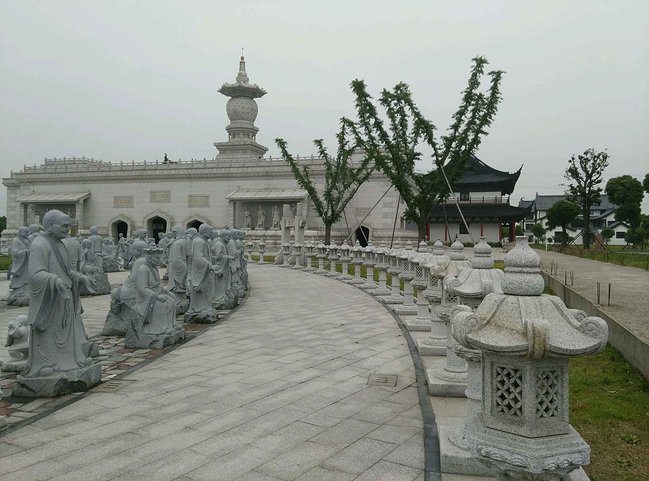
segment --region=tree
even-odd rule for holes
[[[4,230],[6,229],[6,216],[0,216],[0,233]]]
[[[610,240],[615,234],[614,230],[608,227],[602,229],[601,234],[603,239],[606,244],[608,244]]]
[[[459,107],[453,116],[453,121],[446,134],[437,139],[435,135],[436,126],[424,117],[414,102],[408,84],[398,83],[393,90],[383,90],[378,100],[387,117],[387,126],[378,111],[362,80],[354,80],[351,85],[355,98],[355,104],[358,121],[350,124],[358,143],[381,171],[387,176],[405,204],[404,219],[417,224],[419,240],[425,239],[429,219],[434,208],[447,197],[451,191],[448,186],[462,173],[467,158],[476,151],[487,129],[491,125],[501,99],[500,86],[503,71],[492,71],[487,74],[490,78],[490,85],[486,92],[481,91],[481,82],[488,61],[482,57],[476,57]],[[426,172],[417,172],[415,164],[424,155],[419,148],[425,145],[431,148],[434,167]]]
[[[643,181],[643,188],[645,192],[649,194],[649,173],[647,173]]]
[[[535,223],[532,228],[532,233],[537,240],[543,241],[545,237],[546,231],[542,224],[538,223]]]
[[[547,210],[547,216],[548,228],[553,229],[560,226],[562,230],[562,235],[560,241],[564,247],[567,243],[569,238],[567,232],[567,226],[576,220],[581,208],[575,203],[568,200],[560,200]],[[557,240],[555,235],[555,240]]]
[[[584,248],[588,249],[590,245],[590,212],[591,206],[600,204],[600,196],[602,189],[599,185],[602,181],[603,172],[609,164],[608,159],[609,155],[605,151],[597,152],[591,148],[576,157],[573,155],[569,161],[569,166],[565,172],[565,177],[569,182],[567,193],[569,199],[577,204],[580,208],[583,220],[583,228],[582,235]]]
[[[329,156],[321,138],[314,141],[320,156],[324,161],[324,185],[321,196],[314,182],[306,165],[300,165],[287,150],[287,144],[281,137],[275,140],[281,152],[282,157],[289,165],[298,184],[307,191],[317,213],[321,218],[325,226],[325,242],[328,246],[331,241],[331,226],[341,219],[345,208],[360,187],[374,171],[374,167],[366,155],[357,165],[351,160],[355,147],[348,141],[348,123],[343,119],[341,123],[341,129],[337,135],[338,149],[335,159]]]
[[[615,213],[615,218],[617,221],[624,222],[631,227],[639,227],[641,220],[641,203],[644,197],[643,186],[640,181],[629,175],[625,175],[612,178],[607,182],[605,189],[607,195],[610,201],[618,206]]]

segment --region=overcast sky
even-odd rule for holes
[[[535,193],[561,193],[564,169],[570,156],[591,148],[609,151],[611,164],[605,178],[626,174],[642,179],[649,168],[649,1],[478,1],[448,2],[418,1],[329,1],[113,0],[4,0],[0,1],[0,177],[27,164],[42,163],[44,157],[85,156],[116,162],[161,159],[166,151],[171,159],[212,158],[216,153],[213,142],[226,140],[226,98],[216,91],[223,83],[235,80],[240,52],[244,47],[249,79],[269,91],[259,102],[258,141],[277,157],[276,136],[286,139],[292,152],[307,155],[315,152],[311,140],[322,137],[332,147],[340,116],[354,116],[350,80],[364,78],[373,94],[402,81],[409,84],[420,110],[441,130],[446,129],[466,84],[472,57],[484,54],[493,68],[507,71],[502,84],[503,100],[494,123],[476,155],[499,170],[512,171],[524,167],[513,198],[532,198]],[[5,213],[6,189],[0,190],[0,213]]]

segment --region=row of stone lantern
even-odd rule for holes
[[[505,256],[506,273],[494,268],[491,247],[481,238],[470,261],[466,259],[461,242],[454,242],[447,257],[439,240],[435,242],[430,253],[426,242],[420,242],[416,252],[408,241],[402,249],[398,242],[390,249],[383,241],[378,247],[370,243],[367,247],[306,242],[304,250],[308,270],[354,284],[376,297],[397,313],[411,315],[404,322],[410,331],[431,331],[427,337],[416,340],[417,349],[422,356],[441,356],[437,360],[428,361],[427,380],[431,395],[467,396],[466,419],[461,426],[440,426],[442,470],[451,463],[456,474],[495,474],[502,480],[563,480],[568,472],[589,461],[589,447],[568,423],[568,380],[567,359],[572,356],[594,353],[603,348],[607,338],[606,322],[598,318],[587,318],[583,312],[568,309],[558,297],[544,295],[538,257],[527,245],[526,238],[518,238],[516,247]],[[457,449],[454,454],[445,453],[449,442]],[[313,254],[318,258],[318,270],[311,268]],[[354,264],[354,277],[349,276],[349,263]],[[392,288],[387,287],[387,272],[391,275]],[[366,267],[366,278],[361,277],[361,265]],[[416,303],[413,298],[413,286],[417,290]],[[374,271],[378,271],[378,284],[374,280]],[[335,268],[340,260],[342,273]],[[296,260],[301,249],[294,249]],[[284,246],[285,260],[290,254]]]

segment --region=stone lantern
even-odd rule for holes
[[[366,280],[364,284],[360,285],[360,288],[366,290],[371,290],[376,289],[377,285],[374,279],[374,267],[376,264],[376,250],[371,240],[368,243],[368,244],[364,250],[365,253],[364,264],[366,267]]]
[[[301,257],[303,246],[301,243],[297,242],[293,245],[293,255],[295,259],[295,263],[292,268],[298,270],[304,269],[303,268],[301,264]]]
[[[359,286],[365,283],[365,279],[361,278],[361,266],[363,263],[364,248],[362,248],[359,241],[357,240],[353,248],[351,249],[352,261],[351,261],[354,266],[354,278],[345,282],[350,284]]]
[[[399,256],[401,269],[398,275],[400,281],[404,281],[403,298],[403,303],[398,305],[393,308],[394,312],[400,315],[415,315],[417,312],[417,307],[414,302],[412,281],[415,276],[415,264],[413,261],[417,253],[412,250],[412,245],[411,241],[407,241],[406,246]]]
[[[265,264],[264,256],[266,243],[265,245],[265,243],[263,237],[262,237],[259,243],[259,259],[258,264]]]
[[[483,236],[473,249],[474,256],[470,262],[470,267],[463,268],[457,277],[448,276],[444,280],[444,285],[448,293],[456,297],[456,304],[468,306],[470,310],[475,310],[489,293],[502,293],[501,285],[504,274],[502,270],[494,268],[491,247]],[[468,376],[466,359],[471,360],[480,353],[470,352],[461,348],[449,333],[446,344],[446,358],[439,365],[427,370],[427,382],[429,389],[429,393],[433,395],[463,397],[467,388],[467,382]],[[444,320],[448,331],[450,323]],[[450,320],[450,311],[446,317]]]
[[[289,267],[289,259],[291,251],[291,245],[288,241],[282,244],[283,265],[282,263],[281,267]]]
[[[448,257],[440,255],[438,263],[431,266],[431,273],[437,282],[437,287],[433,291],[431,309],[431,336],[415,341],[420,355],[445,356],[448,336],[448,313],[450,308],[458,303],[456,296],[447,292],[443,282],[448,276],[456,277],[462,269],[470,267],[470,263],[463,254],[464,245],[457,239],[451,246],[451,250]]]
[[[305,262],[306,266],[304,267],[304,271],[313,271],[315,270],[312,265],[312,260],[314,253],[315,246],[313,242],[308,241],[304,244],[305,256]]]
[[[386,283],[387,271],[389,267],[388,252],[385,241],[381,241],[380,245],[375,251],[375,261],[374,266],[379,272],[378,287],[370,292],[372,295],[378,297],[389,296],[391,292],[390,288],[388,288]]]
[[[572,357],[597,353],[605,347],[608,335],[607,323],[598,317],[586,317],[584,312],[568,309],[558,297],[542,294],[544,287],[538,255],[528,246],[526,237],[517,237],[516,244],[505,256],[505,273],[502,283],[503,294],[488,294],[475,312],[462,311],[454,313],[454,330],[457,340],[465,347],[482,351],[482,372],[483,394],[481,411],[465,422],[464,438],[469,451],[482,463],[496,470],[501,480],[562,481],[568,473],[589,462],[590,448],[569,423],[568,384],[568,360]]]
[[[391,277],[391,292],[389,296],[380,298],[380,301],[387,304],[403,304],[403,297],[400,292],[400,282],[398,275],[401,269],[399,256],[400,256],[402,250],[397,240],[392,249],[389,250],[388,257],[388,263],[389,267],[387,271]]]
[[[324,261],[327,257],[327,247],[322,240],[317,246],[318,269],[314,272],[317,274],[323,274],[327,273],[324,267]]]
[[[404,320],[404,325],[411,331],[425,331],[430,329],[430,319],[428,310],[429,303],[425,296],[424,292],[428,284],[428,270],[424,267],[430,258],[430,254],[428,250],[428,243],[422,240],[419,244],[417,253],[411,259],[415,272],[414,278],[411,284],[417,289],[416,306],[416,312],[417,316],[413,319],[408,319]]]
[[[329,252],[330,270],[325,276],[330,277],[337,277],[338,275],[337,270],[336,272],[338,246],[333,241],[328,247]]]
[[[348,273],[349,269],[349,263],[351,259],[350,254],[351,249],[347,242],[345,241],[341,243],[340,252],[340,260],[342,264],[342,270],[340,274],[336,278],[336,279],[344,281],[350,280],[351,278]]]

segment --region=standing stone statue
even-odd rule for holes
[[[41,225],[39,224],[31,224],[29,227],[29,238],[30,242],[34,240],[35,238],[41,234],[42,230]]]
[[[130,256],[128,264],[128,267],[132,268],[136,260],[143,256],[143,250],[150,246],[146,239],[146,230],[141,229],[136,232],[136,237],[130,247]]]
[[[157,268],[161,263],[162,250],[158,247],[152,247],[144,250],[144,262],[137,262],[128,278],[120,289],[119,300],[130,308],[131,315],[128,320],[125,341],[125,348],[148,349],[159,349],[172,345],[185,337],[185,330],[175,322],[176,316],[176,298],[167,290],[162,288]]]
[[[272,210],[272,224],[271,229],[274,230],[278,230],[281,228],[280,223],[280,215],[279,208],[277,205],[273,205]]]
[[[187,246],[185,229],[181,225],[177,225],[172,228],[172,239],[169,245],[168,252],[168,284],[169,290],[176,298],[177,314],[184,314],[188,308],[187,289],[187,274],[188,270],[187,261]]]
[[[223,241],[226,247],[229,256],[231,256],[230,267],[232,282],[232,291],[236,297],[243,297],[245,293],[245,290],[241,282],[241,254],[235,239],[233,230],[226,230],[223,234]]]
[[[31,241],[29,238],[30,230],[27,226],[21,226],[18,231],[18,236],[14,238],[10,247],[9,253],[12,257],[12,264],[10,268],[11,277],[9,287],[10,291],[7,303],[8,305],[23,306],[29,305],[30,298],[29,285],[29,275],[28,266]]]
[[[243,214],[244,220],[244,228],[249,229],[251,228],[251,222],[250,211],[248,207],[245,207]]]
[[[92,248],[93,252],[98,253],[103,253],[103,237],[98,234],[98,228],[95,226],[91,226],[89,229],[89,235],[88,239],[91,243]]]
[[[241,275],[240,273],[240,280],[244,290],[247,290],[247,281],[248,277],[247,268],[247,260],[244,254],[245,250],[245,246],[243,241],[245,237],[245,232],[241,230],[235,230],[233,236],[237,246],[237,251],[239,258]]]
[[[117,272],[120,270],[118,260],[117,254],[117,250],[113,240],[110,238],[103,238],[103,251],[104,255],[103,260],[103,266],[104,272]]]
[[[212,262],[215,266],[214,273],[213,292],[211,295],[211,303],[214,308],[219,309],[231,309],[237,304],[237,297],[233,295],[231,287],[231,281],[230,262],[232,259],[223,240],[223,233],[228,231],[215,231],[212,244]]]
[[[215,310],[212,306],[210,296],[213,292],[213,280],[212,271],[216,268],[211,262],[211,256],[210,247],[208,241],[211,237],[212,233],[212,227],[207,224],[201,224],[198,231],[198,235],[192,240],[192,251],[188,274],[188,285],[190,301],[190,305],[184,317],[186,322],[207,323],[212,323],[217,321],[217,315]]]
[[[58,210],[50,210],[42,217],[45,233],[35,238],[30,249],[29,271],[31,294],[28,322],[31,326],[30,353],[27,367],[24,373],[18,376],[13,392],[14,396],[27,396],[50,397],[89,389],[100,382],[101,376],[101,368],[86,356],[75,332],[80,323],[81,307],[79,292],[80,284],[91,290],[90,278],[75,271],[69,271],[66,248],[61,241],[69,231],[70,217]]]
[[[259,230],[264,230],[265,228],[265,212],[262,206],[259,206],[257,212],[257,222],[256,229]]]

